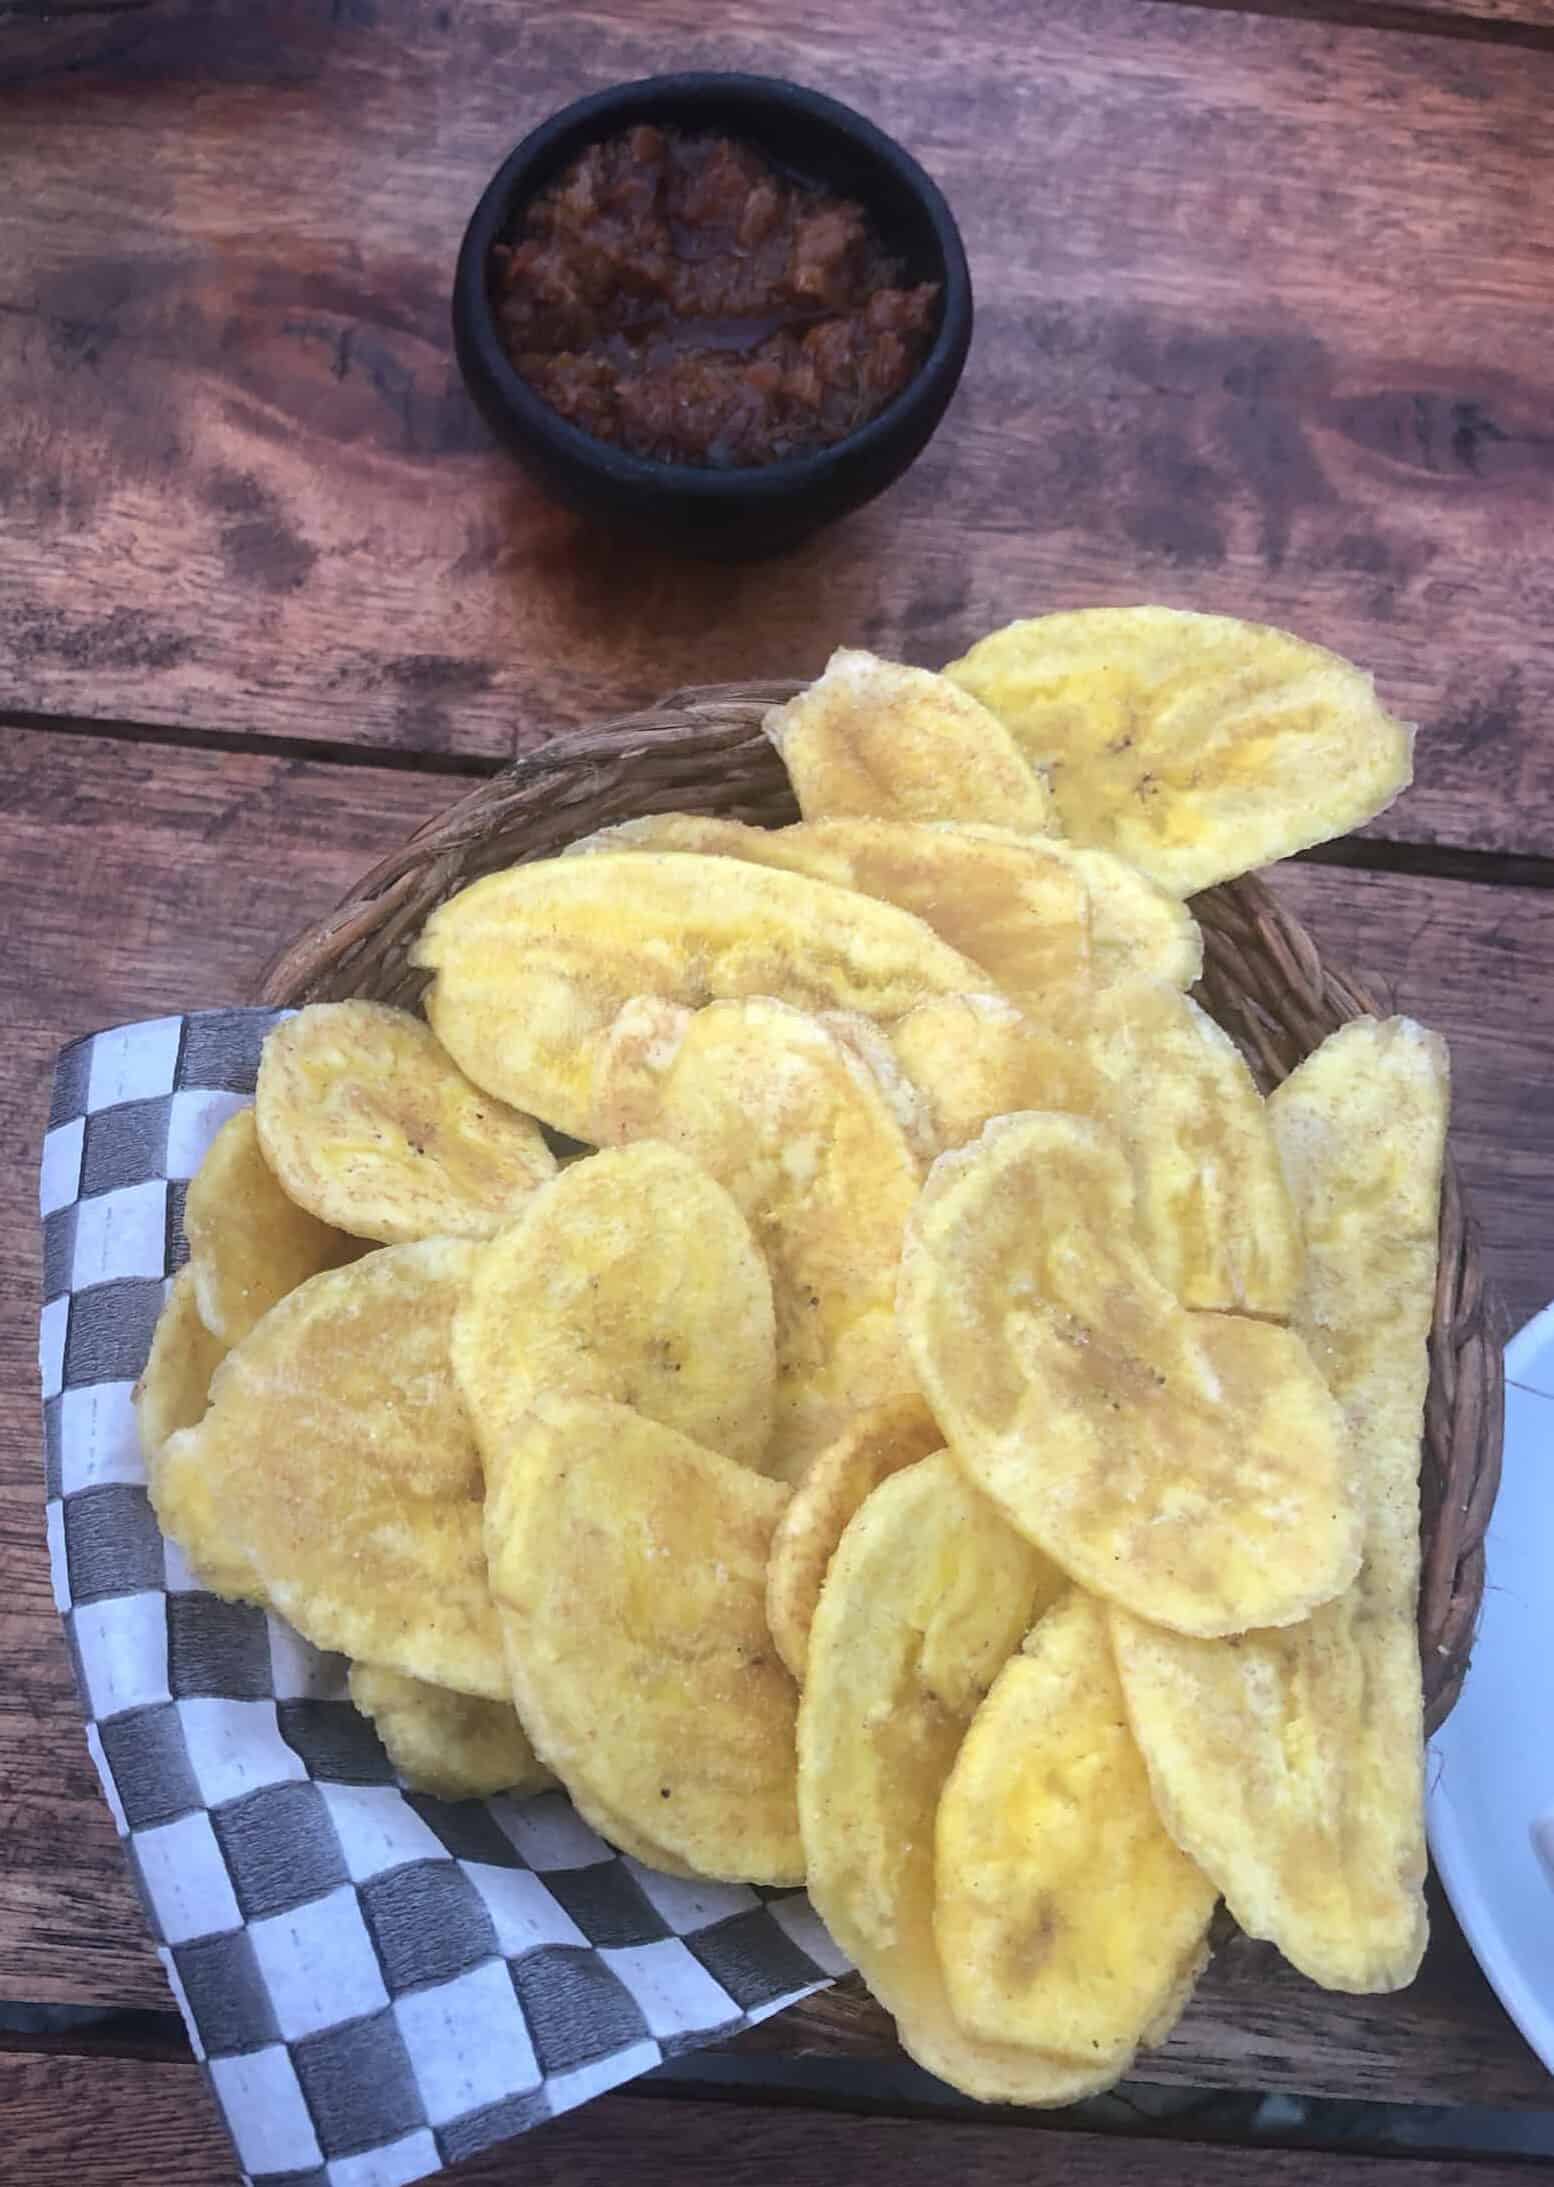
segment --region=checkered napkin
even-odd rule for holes
[[[343,1659],[319,1654],[278,1621],[205,1593],[158,1529],[148,1501],[130,1400],[169,1278],[181,1261],[185,1186],[222,1121],[252,1099],[260,1044],[276,1012],[205,1012],[107,1031],[72,1045],[59,1060],[42,1167],[45,1279],[40,1351],[46,1436],[47,1518],[56,1599],[70,1642],[92,1755],[141,1890],[162,1960],[250,2181],[391,2187],[490,2146],[684,2051],[767,2017],[846,1967],[803,1895],[667,1878],[615,1853],[557,1795],[448,1804],[402,1790],[371,1727],[345,1699]]]

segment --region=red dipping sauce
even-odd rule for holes
[[[706,467],[758,466],[832,445],[878,413],[908,383],[931,345],[938,317],[939,284],[903,285],[903,272],[860,205],[784,175],[748,144],[641,125],[589,149],[519,212],[509,239],[494,247],[492,294],[501,338],[517,371],[558,413],[580,429],[643,457]]]

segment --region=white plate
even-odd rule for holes
[[[1553,1304],[1524,1328],[1506,1350],[1506,1424],[1502,1481],[1486,1539],[1487,1580],[1481,1623],[1462,1696],[1430,1747],[1428,1815],[1432,1853],[1453,1908],[1478,1961],[1507,2010],[1546,2066],[1554,2073],[1554,1308]]]

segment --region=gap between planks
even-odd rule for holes
[[[1497,6],[1494,0],[1476,6],[1473,0],[1417,0],[1417,4],[1390,0],[1168,0],[1168,4],[1213,12],[1260,16],[1353,29],[1436,37],[1554,52],[1554,7],[1549,0],[1523,0],[1521,9]]]
[[[88,741],[166,748],[179,753],[243,754],[267,760],[456,779],[488,779],[507,762],[493,754],[421,751],[277,735],[8,710],[0,712],[0,728]],[[1356,834],[1292,854],[1303,863],[1515,888],[1554,889],[1554,858]],[[1229,5],[1231,0],[1169,0],[1180,5]]]
[[[448,2169],[447,2182],[527,2183],[527,2187],[613,2187],[622,2175],[684,2187],[766,2187],[773,2179],[808,2187],[868,2176],[885,2187],[933,2187],[946,2178],[975,2178],[987,2187],[1237,2187],[1252,2163],[1268,2187],[1302,2187],[1316,2177],[1336,2187],[1522,2187],[1532,2168],[1519,2162],[1224,2145],[1176,2134],[1095,2132],[1057,2118],[996,2116],[980,2122],[872,2115],[796,2104],[765,2106],[639,2087],[599,2098],[524,2137]],[[16,2177],[41,2187],[157,2179],[163,2187],[194,2187],[235,2176],[235,2162],[197,2067],[20,2055],[0,2059],[0,2100]]]
[[[739,2041],[729,2048],[714,2043],[619,2088],[616,2097],[734,2107],[745,2112],[807,2112],[869,2120],[1042,2129],[1224,2149],[1247,2146],[1235,2114],[1268,2101],[1255,2090],[1174,2084],[1161,2106],[1162,2084],[1128,2078],[1098,2098],[1066,2111],[1003,2109],[990,2117],[986,2108],[925,2076],[910,2060],[778,2053]],[[1545,2157],[1554,2144],[1554,2111],[1508,2113],[1493,2106],[1463,2105],[1443,2131],[1440,2107],[1376,2097],[1295,2098],[1293,2115],[1247,2124],[1258,2151],[1369,2156],[1448,2154],[1474,2164],[1503,2153],[1523,2158]],[[122,2013],[83,2013],[81,2027],[31,2034],[0,2029],[0,2074],[47,2060],[64,2062],[62,2070],[91,2065],[189,2066],[194,2062],[184,2023],[175,2011],[128,2010]],[[900,2075],[921,2086],[901,2087]]]

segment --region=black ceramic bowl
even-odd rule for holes
[[[586,514],[684,552],[721,558],[776,552],[874,497],[901,475],[935,431],[959,379],[971,337],[973,312],[969,273],[959,232],[941,192],[909,155],[864,118],[829,97],[784,81],[740,74],[689,73],[632,82],[580,100],[537,128],[505,160],[478,203],[461,247],[453,292],[453,331],[458,361],[470,393],[493,434],[552,496]],[[501,343],[490,292],[491,247],[508,231],[514,212],[589,145],[643,121],[733,137],[753,144],[782,169],[862,203],[910,283],[934,281],[941,286],[941,317],[931,348],[909,384],[866,424],[828,448],[761,466],[717,469],[643,459],[568,423],[519,377]]]

